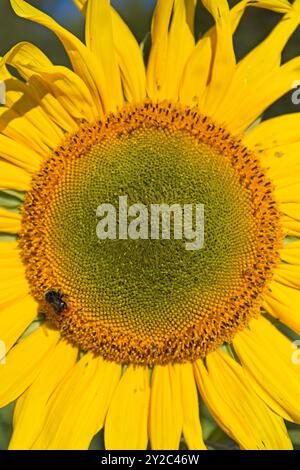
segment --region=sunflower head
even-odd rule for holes
[[[148,365],[197,359],[214,350],[225,342],[230,342],[235,333],[244,327],[251,317],[259,313],[262,295],[277,263],[281,236],[279,212],[270,182],[261,167],[255,154],[249,151],[223,128],[217,127],[210,119],[189,108],[168,103],[156,104],[146,103],[129,107],[93,125],[82,125],[79,131],[70,137],[45,161],[24,201],[20,246],[32,293],[49,319],[74,344],[116,362]],[[129,206],[140,203],[149,208],[166,204],[203,204],[205,213],[204,247],[197,250],[187,250],[183,238],[161,239],[160,225],[156,238],[151,237],[151,228],[132,239],[128,231],[112,239],[98,240],[96,232],[96,214],[99,201],[116,205],[121,196]],[[68,306],[59,313],[44,295],[54,287],[63,292]],[[173,224],[186,222],[181,212]]]

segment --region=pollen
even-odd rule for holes
[[[252,317],[260,315],[260,305],[279,259],[282,236],[280,225],[280,213],[273,194],[273,188],[256,155],[223,128],[196,110],[168,102],[154,103],[148,101],[137,105],[128,105],[118,112],[108,116],[104,122],[83,123],[75,134],[66,136],[60,147],[46,158],[34,179],[23,206],[20,246],[31,290],[47,320],[66,338],[81,349],[122,364],[152,365],[191,361],[204,357],[224,343],[230,343],[237,332],[245,328]],[[129,205],[142,204],[148,209],[154,204],[204,205],[204,243],[200,250],[187,250],[185,239],[98,239],[96,231],[98,206],[103,203],[118,206],[119,198],[126,196]],[[44,298],[48,291],[60,292],[66,305],[59,313]]]

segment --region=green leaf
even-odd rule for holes
[[[291,439],[292,443],[293,441],[294,446],[300,447],[300,427],[299,429],[295,429],[289,430],[289,435]]]
[[[0,206],[7,209],[15,211],[19,209],[23,201],[24,197],[24,193],[19,192],[10,190],[8,191],[1,190],[0,193]]]
[[[16,241],[17,238],[16,235],[12,234],[4,233],[0,233],[0,244],[1,242],[12,241]]]

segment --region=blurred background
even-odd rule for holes
[[[17,17],[11,9],[9,0],[0,0],[0,56],[4,55],[12,46],[21,41],[30,41],[42,49],[56,65],[69,65],[68,59],[61,45],[53,33],[40,26]],[[262,9],[248,8],[235,36],[235,46],[237,58],[240,59],[265,38],[282,16]],[[156,0],[112,0],[111,2],[121,15],[134,33],[139,42],[146,41],[146,51],[149,46],[149,34],[151,19]],[[29,0],[28,2],[49,14],[65,27],[70,30],[82,39],[84,38],[84,19],[71,0]],[[227,438],[217,427],[207,411],[203,408],[202,417],[205,437],[211,448],[229,449],[234,447],[234,443]],[[0,411],[0,449],[6,449],[11,429],[11,421],[13,405]],[[266,111],[263,119],[280,114],[300,111],[300,107],[292,104],[290,92]],[[196,35],[198,39],[213,23],[210,16],[201,5],[199,5],[196,18]],[[283,55],[283,63],[300,54],[300,28],[289,41]],[[297,440],[300,449],[300,430],[292,426],[290,430],[297,446]],[[103,444],[102,433],[99,434],[92,444],[92,448],[97,449],[101,448]],[[239,1],[231,0],[229,5],[233,6]]]

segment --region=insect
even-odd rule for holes
[[[62,299],[66,296],[59,291],[55,290],[50,290],[48,291],[47,291],[44,297],[45,301],[50,305],[51,305],[55,313],[58,314],[62,313],[67,307],[67,303]]]

